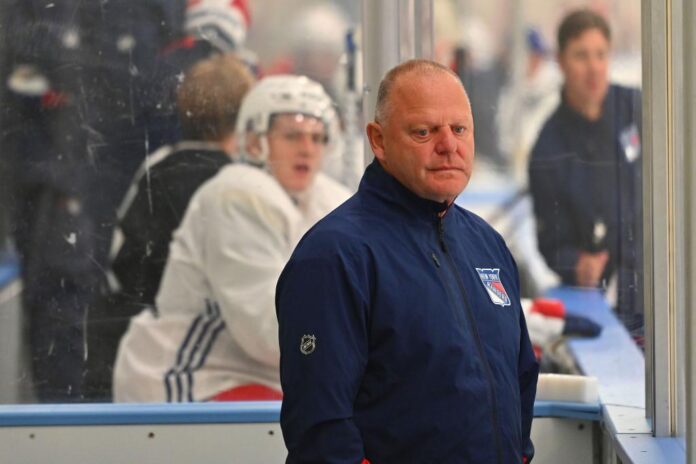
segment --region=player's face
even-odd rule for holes
[[[368,124],[368,135],[375,155],[386,170],[406,187],[420,197],[440,202],[446,201],[451,202],[468,184],[472,172],[474,157],[474,133],[472,113],[466,92],[454,76],[443,72],[425,77],[412,73],[398,77],[390,94],[386,122]]]
[[[574,101],[585,102],[596,105],[601,105],[608,89],[608,63],[610,48],[609,42],[599,29],[594,28],[587,30],[577,37],[568,41],[566,46],[559,56],[559,64],[565,78],[565,94]]]
[[[274,117],[271,129],[268,133],[269,154],[268,163],[270,172],[286,190],[293,192],[300,192],[306,190],[312,183],[319,169],[326,145],[327,138],[326,129],[321,121],[315,118],[300,114],[282,114]]]

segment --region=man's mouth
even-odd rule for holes
[[[293,167],[293,168],[296,173],[304,175],[309,173],[310,169],[309,165],[303,164],[298,164]]]

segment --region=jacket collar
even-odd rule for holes
[[[405,187],[395,178],[390,174],[386,172],[377,159],[374,159],[372,163],[368,166],[360,182],[359,191],[364,194],[377,198],[387,203],[393,204],[406,212],[413,217],[430,222],[437,219],[439,215],[448,209],[446,202],[437,202],[420,197]]]

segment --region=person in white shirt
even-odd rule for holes
[[[349,191],[320,172],[321,161],[329,141],[328,128],[335,113],[331,100],[319,84],[303,76],[282,75],[263,78],[245,97],[238,117],[237,130],[242,162],[225,167],[194,194],[181,225],[174,235],[155,307],[146,309],[132,319],[128,331],[121,341],[114,371],[114,400],[118,402],[179,402],[212,400],[280,398],[278,330],[274,304],[276,282],[295,245],[313,224],[349,197]]]

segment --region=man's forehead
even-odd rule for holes
[[[452,76],[442,73],[439,78],[429,79],[425,76],[418,76],[409,80],[405,80],[393,89],[391,103],[405,112],[401,116],[408,116],[412,113],[432,113],[437,114],[448,113],[461,118],[467,118],[470,114],[470,103],[462,85]]]
[[[435,72],[426,74],[409,73],[395,81],[392,93],[394,99],[403,100],[407,102],[420,100],[426,98],[432,98],[438,94],[447,95],[447,98],[468,99],[463,86],[457,78],[445,72]]]
[[[573,48],[592,46],[599,46],[607,49],[611,48],[611,43],[598,28],[589,28],[574,36],[568,39],[566,46],[564,50],[565,51],[572,47]]]
[[[468,126],[473,123],[472,114],[462,107],[442,108],[431,106],[429,107],[410,108],[400,116],[400,125],[407,127],[414,127],[423,125],[430,126],[438,126],[455,124]]]
[[[458,86],[463,92],[463,86],[456,76],[444,70],[435,69],[433,70],[412,70],[399,75],[394,82],[394,88],[416,86],[425,84],[443,86]]]

